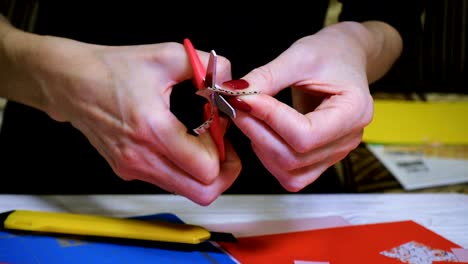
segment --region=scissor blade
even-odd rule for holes
[[[217,55],[215,51],[213,49],[210,54],[210,56],[207,69],[206,71],[205,82],[205,86],[208,87],[214,87],[216,82],[216,73],[217,59]]]
[[[226,114],[227,115],[231,118],[236,118],[236,110],[228,103],[226,99],[216,92],[214,92],[212,96],[213,96],[214,101],[219,110]]]

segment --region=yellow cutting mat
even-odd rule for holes
[[[459,145],[468,144],[468,101],[450,102],[435,101],[435,102],[410,101],[388,100],[375,100],[374,118],[370,125],[364,129],[363,141],[367,143],[392,144],[457,144]]]

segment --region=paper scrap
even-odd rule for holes
[[[458,262],[456,256],[451,252],[439,249],[434,249],[421,243],[415,241],[411,241],[394,248],[381,252],[381,254],[390,258],[394,258],[399,260],[403,263],[414,264],[431,264],[435,261],[441,261]]]

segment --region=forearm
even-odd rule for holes
[[[42,109],[43,95],[38,81],[34,77],[34,65],[31,63],[34,59],[35,48],[38,46],[37,40],[41,37],[17,29],[8,22],[6,18],[0,16],[0,97],[1,97],[37,108]]]

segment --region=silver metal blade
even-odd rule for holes
[[[210,53],[210,56],[206,73],[205,80],[205,86],[208,87],[214,87],[214,86],[216,82],[216,73],[217,59],[217,55],[215,51],[213,49]]]
[[[226,114],[227,115],[231,118],[236,118],[236,111],[227,101],[224,97],[216,92],[214,92],[212,96],[213,96],[214,101],[219,110]]]

